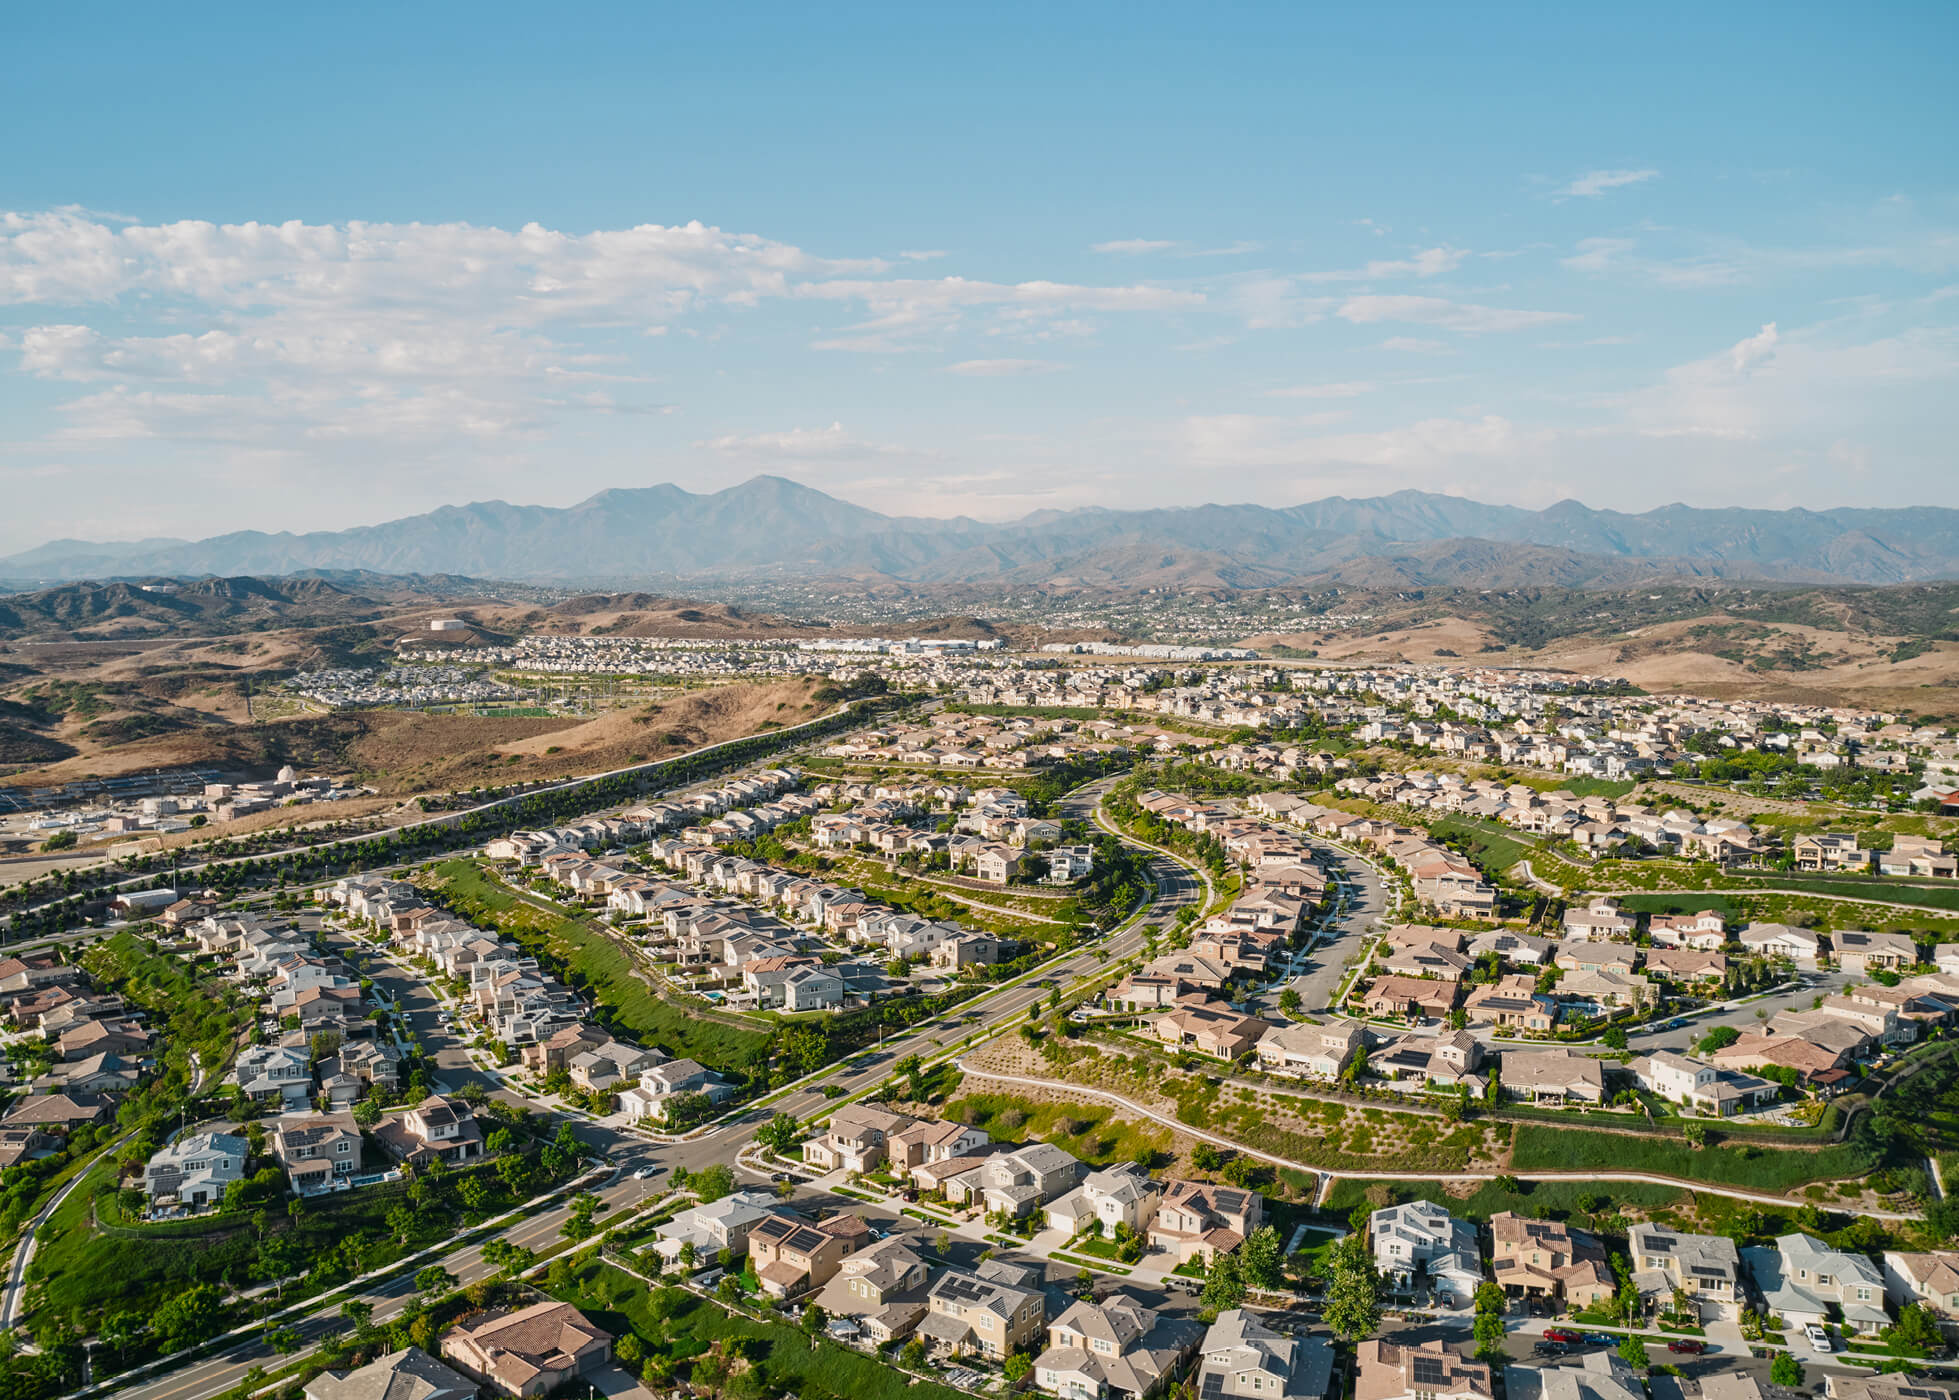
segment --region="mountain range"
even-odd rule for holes
[[[1175,509],[1041,511],[1011,522],[889,517],[780,477],[761,476],[718,492],[695,494],[671,484],[605,491],[571,507],[519,506],[497,501],[451,506],[373,526],[305,534],[241,531],[197,541],[154,539],[126,544],[61,540],[0,560],[0,577],[25,585],[88,579],[174,578],[358,570],[384,574],[455,575],[559,583],[823,576],[922,585],[1005,584],[1059,587],[1260,587],[1319,582],[1358,586],[1595,587],[1687,578],[1882,584],[1959,577],[1959,511],[1945,508],[1786,510],[1668,506],[1638,514],[1593,509],[1570,499],[1539,511],[1411,490],[1362,500],[1334,497],[1294,506],[1214,505]]]

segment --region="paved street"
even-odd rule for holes
[[[823,1077],[849,1094],[872,1088],[890,1076],[891,1066],[908,1054],[932,1055],[1007,1021],[1048,997],[1050,987],[1066,986],[1120,960],[1140,948],[1143,927],[1174,917],[1177,910],[1202,898],[1202,884],[1185,866],[1158,856],[1151,863],[1158,885],[1155,901],[1128,928],[1049,967],[1039,977],[888,1040],[878,1052],[852,1057]],[[706,1133],[679,1143],[657,1143],[591,1120],[573,1119],[577,1134],[612,1172],[595,1190],[613,1213],[645,1200],[650,1185],[632,1174],[647,1164],[695,1170],[723,1162],[734,1164],[760,1124],[783,1110],[804,1119],[829,1112],[834,1100],[805,1087],[772,1102],[757,1105]],[[472,1062],[462,1044],[439,1022],[437,999],[422,980],[379,958],[372,973],[378,993],[395,998],[436,1065],[440,1083],[451,1091],[473,1081],[501,1098],[524,1102]],[[236,1384],[250,1366],[272,1366],[278,1359],[259,1342],[249,1341],[150,1381],[118,1386],[115,1393],[144,1400],[203,1400]],[[791,1203],[813,1212],[842,1208],[863,1212],[876,1227],[936,1234],[938,1229],[877,1207],[803,1187]],[[541,1209],[501,1234],[512,1243],[541,1247],[556,1239],[569,1212],[563,1204]],[[399,1311],[412,1288],[412,1267],[404,1276],[363,1289],[361,1296],[375,1305],[375,1321],[385,1321]],[[464,1284],[492,1275],[476,1243],[443,1257],[442,1264]],[[311,1342],[346,1328],[336,1306],[296,1323],[304,1338]],[[1107,779],[1065,800],[1065,814],[1086,817],[1114,779]],[[1061,1265],[1050,1272],[1072,1279],[1077,1270]],[[962,1241],[957,1250],[979,1251],[978,1242]],[[756,1174],[738,1166],[738,1172],[753,1181]],[[357,945],[339,934],[348,950]]]

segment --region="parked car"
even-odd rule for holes
[[[1822,1326],[1815,1324],[1807,1324],[1804,1329],[1804,1335],[1813,1349],[1819,1353],[1828,1354],[1834,1351],[1833,1343],[1828,1333]]]
[[[1567,1354],[1570,1348],[1566,1343],[1552,1341],[1540,1341],[1533,1346],[1534,1354],[1546,1356],[1561,1356]]]
[[[1545,1340],[1567,1344],[1575,1344],[1584,1340],[1578,1332],[1563,1328],[1547,1328],[1543,1334]]]
[[[1619,1339],[1616,1335],[1599,1332],[1588,1332],[1582,1335],[1585,1343],[1595,1345],[1616,1345]]]
[[[663,1170],[662,1166],[655,1164],[649,1164],[639,1169],[633,1174],[635,1179],[649,1179]]]
[[[1699,1340],[1685,1339],[1670,1340],[1667,1345],[1669,1352],[1678,1354],[1697,1355],[1702,1354],[1705,1350],[1705,1344]]]

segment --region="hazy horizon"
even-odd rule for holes
[[[352,9],[324,28],[306,14],[122,11],[112,26],[53,11],[26,17],[10,56],[18,128],[0,198],[1,555],[49,542],[343,529],[476,501],[566,506],[609,488],[671,483],[709,492],[770,472],[890,515],[1012,520],[1039,509],[1295,503],[1413,489],[1538,509],[1569,497],[1596,508],[1959,505],[1959,201],[1941,135],[1959,107],[1944,71],[1959,13],[1930,5],[1855,14],[1753,6],[1514,14],[1423,4],[1345,13],[1259,5],[1180,12],[1000,6],[981,14],[753,6],[736,16],[592,6],[545,35],[516,7],[484,6],[461,32],[441,14]]]

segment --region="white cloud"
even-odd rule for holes
[[[949,256],[947,250],[905,250],[900,252],[899,257],[906,261],[917,262],[937,260]]]
[[[823,428],[796,428],[785,431],[748,434],[731,434],[695,442],[694,446],[725,456],[752,459],[801,461],[808,462],[851,461],[875,458],[913,457],[921,455],[908,448],[855,438],[847,433],[839,421]]]
[[[1758,333],[1739,342],[1729,352],[1733,369],[1739,373],[1773,358],[1779,335],[1776,323],[1772,322],[1764,325]]]
[[[1595,237],[1582,240],[1577,244],[1577,253],[1561,260],[1562,267],[1583,271],[1602,271],[1617,258],[1637,246],[1636,240],[1625,238]]]
[[[1180,246],[1177,241],[1134,238],[1107,241],[1091,245],[1091,251],[1104,254],[1136,255],[1171,250]]]
[[[1427,325],[1474,334],[1519,330],[1580,319],[1574,313],[1520,310],[1454,302],[1443,298],[1408,295],[1365,295],[1349,298],[1336,313],[1342,318],[1359,325],[1395,321]]]
[[[1097,287],[1042,281],[1007,284],[948,277],[940,279],[836,280],[800,284],[793,290],[796,297],[816,300],[864,302],[872,317],[847,328],[846,334],[814,341],[814,348],[885,353],[914,350],[962,325],[965,312],[990,311],[1002,322],[1032,333],[1054,328],[1056,318],[1078,311],[1127,312],[1169,311],[1201,307],[1205,301],[1203,293],[1143,285]]]
[[[1001,377],[1051,373],[1066,368],[1059,363],[1038,359],[997,358],[966,360],[947,366],[947,373],[977,377]]]
[[[1370,381],[1350,381],[1343,382],[1295,386],[1268,390],[1265,397],[1303,399],[1341,399],[1359,397],[1376,391],[1380,385]]]
[[[1657,169],[1597,169],[1578,176],[1559,192],[1563,197],[1596,198],[1610,190],[1645,182],[1660,177]]]
[[[1449,353],[1451,349],[1447,343],[1433,339],[1414,337],[1390,337],[1380,343],[1380,348],[1397,352],[1430,354],[1439,353]]]
[[[1404,259],[1373,260],[1358,268],[1304,274],[1299,280],[1309,283],[1352,282],[1379,280],[1400,277],[1430,278],[1448,273],[1458,268],[1469,255],[1465,250],[1444,246],[1438,246],[1417,252]]]

